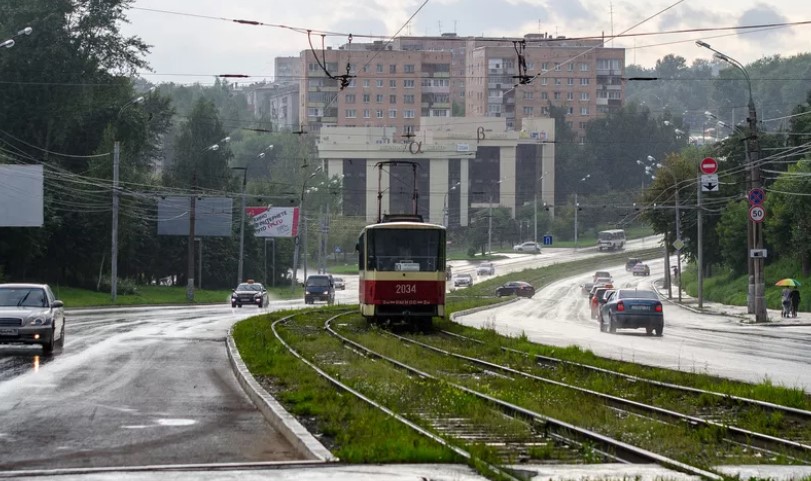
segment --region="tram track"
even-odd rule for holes
[[[458,383],[451,382],[378,352],[339,333],[330,326],[332,318],[325,323],[326,331],[344,343],[355,353],[360,353],[369,358],[382,360],[413,376],[444,384],[489,404],[499,411],[517,419],[527,420],[533,424],[538,425],[547,437],[569,447],[569,449],[581,450],[589,454],[588,462],[593,462],[596,455],[604,462],[609,462],[657,464],[677,471],[700,476],[707,479],[722,479],[722,477],[709,471],[627,443],[602,434],[598,432],[573,425],[519,405],[502,400],[483,392]],[[427,423],[440,431],[453,420],[445,419],[439,424],[435,421]],[[426,421],[424,414],[411,412],[412,416],[422,417]],[[482,434],[478,431],[474,431],[476,437],[481,438]],[[492,438],[489,443],[494,444]]]

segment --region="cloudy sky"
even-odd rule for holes
[[[461,36],[520,37],[527,33],[545,32],[554,35],[575,36],[651,34],[616,38],[612,46],[627,48],[626,62],[652,67],[658,59],[670,53],[682,56],[690,63],[696,58],[711,59],[712,52],[695,46],[695,40],[700,39],[745,64],[766,56],[779,54],[784,56],[811,51],[811,24],[744,32],[720,29],[731,27],[811,21],[811,0],[773,0],[768,3],[756,0],[429,0],[233,0],[135,0],[124,34],[139,36],[153,47],[148,59],[154,72],[141,74],[153,82],[212,83],[215,74],[250,74],[249,82],[273,79],[273,58],[280,56],[293,56],[308,48],[306,30],[334,32],[325,39],[327,47],[344,44],[351,32],[356,42],[368,40],[356,36],[369,35],[388,37],[396,33],[416,35],[437,35],[443,32],[454,32]],[[260,22],[268,26],[245,25],[222,19],[236,19]],[[711,29],[706,31],[677,34],[661,33],[690,29]],[[313,35],[314,45],[321,45],[321,35]]]

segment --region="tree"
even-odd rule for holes
[[[811,274],[811,218],[808,214],[811,210],[811,159],[804,159],[789,168],[788,172],[781,174],[771,187],[769,196],[764,204],[769,214],[765,222],[765,235],[768,242],[777,256],[784,257],[798,261],[801,265],[803,277]]]

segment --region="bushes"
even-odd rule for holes
[[[118,279],[116,290],[117,294],[126,295],[131,295],[138,294],[137,284],[134,280],[126,278],[124,279]],[[104,276],[101,280],[98,291],[101,292],[111,292],[111,286],[110,277]]]

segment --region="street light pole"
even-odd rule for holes
[[[240,245],[239,250],[238,273],[237,285],[243,281],[244,242],[245,217],[246,203],[246,194],[247,172],[247,167],[231,167],[232,170],[243,170],[243,179],[241,195],[241,205],[240,228]]]
[[[461,181],[458,181],[445,192],[443,203],[443,226],[447,228],[449,219],[448,218],[448,198],[449,192],[456,189],[461,183]]]
[[[493,192],[494,186],[499,184],[503,181],[500,180],[490,185],[489,208],[489,213],[488,218],[489,222],[488,227],[488,249],[487,247],[488,256],[492,251],[492,212]]]
[[[757,126],[757,116],[752,93],[751,79],[748,72],[740,62],[714,49],[708,43],[698,40],[695,44],[712,51],[715,57],[728,63],[740,71],[744,76],[747,83],[748,93],[748,123],[747,150],[746,148],[749,182],[749,189],[761,188],[761,170],[758,164],[759,158],[759,144]],[[764,296],[765,288],[763,274],[764,262],[763,258],[752,259],[751,254],[752,249],[762,249],[763,239],[761,224],[749,219],[748,223],[751,233],[748,237],[747,256],[751,265],[750,290],[753,294],[754,305],[753,306],[756,322],[768,322]]]
[[[576,187],[574,194],[574,247],[576,251],[578,247],[578,213],[579,209],[578,194]],[[590,178],[590,174],[588,174],[581,179],[580,178],[580,182],[584,182]]]

